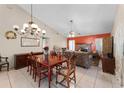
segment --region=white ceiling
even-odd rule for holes
[[[65,36],[67,36],[67,35],[71,28],[70,25],[71,27],[69,20],[73,19],[72,20],[74,21],[73,26],[73,28],[72,28],[74,32],[79,33],[82,35],[86,35],[99,34],[109,32],[113,31],[112,30],[113,25],[116,13],[117,7],[117,5],[111,5],[109,4],[105,5],[95,4],[97,5],[89,4],[54,4],[35,4],[37,5],[33,5],[33,16],[34,16],[46,24],[53,28],[57,31]],[[20,7],[29,12],[30,12],[30,5],[19,5]]]

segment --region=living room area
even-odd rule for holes
[[[122,4],[0,4],[0,44],[0,88],[119,88],[123,87],[123,69],[124,47],[124,33],[123,29],[124,21],[124,5]]]

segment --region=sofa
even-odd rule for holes
[[[76,57],[77,55],[75,62],[76,60],[76,65],[79,66],[80,66],[87,69],[90,68],[90,67],[92,63],[92,59],[91,61],[92,55],[90,52],[88,52],[74,51],[75,55],[76,53]],[[71,51],[66,51],[65,54],[65,56],[72,56],[70,55],[74,52]]]
[[[92,59],[91,61],[92,56],[91,53],[87,52],[76,52],[77,56],[76,63],[77,66],[80,66],[87,69],[91,67],[90,66],[92,65]]]

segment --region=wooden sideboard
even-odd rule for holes
[[[16,70],[19,69],[20,69],[27,66],[27,55],[28,57],[29,53],[24,53],[22,54],[15,54],[14,57],[14,66]],[[44,53],[42,52],[33,52],[34,55],[42,55]]]

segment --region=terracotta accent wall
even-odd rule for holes
[[[86,36],[82,36],[71,38],[67,38],[67,46],[69,49],[69,40],[75,40],[75,46],[78,44],[83,44],[83,43],[87,44],[91,44],[92,42],[92,50],[95,51],[96,50],[95,39],[97,38],[101,38],[110,37],[111,35],[111,33],[106,33],[102,34],[92,35]]]

